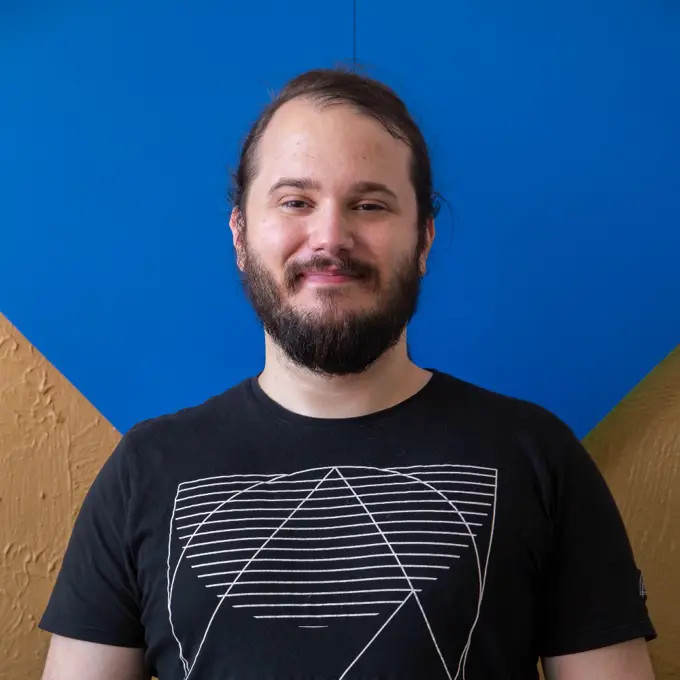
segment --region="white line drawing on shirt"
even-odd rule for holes
[[[383,469],[365,466],[343,466],[316,468],[278,475],[224,475],[179,483],[170,524],[167,573],[168,612],[187,680],[192,673],[219,608],[228,600],[233,608],[252,612],[255,619],[281,620],[303,628],[326,628],[335,619],[386,617],[378,630],[340,676],[342,680],[408,601],[414,599],[448,679],[465,680],[465,665],[480,612],[495,524],[497,469],[474,466],[437,464]],[[478,606],[454,676],[438,644],[415,585],[423,581],[436,581],[440,570],[446,570],[471,547],[478,579]],[[208,588],[215,588],[218,601],[192,660],[186,658],[172,619],[172,595],[178,570],[184,562]],[[480,557],[476,536],[482,528],[489,529],[487,555]],[[181,550],[171,575],[172,535],[180,542]],[[320,568],[298,569],[290,565],[296,562]],[[394,588],[373,588],[373,584],[391,585],[387,581],[395,581]],[[377,569],[388,575],[370,576],[370,569]],[[406,513],[409,519],[382,519]],[[199,574],[198,569],[226,566]],[[335,569],[334,564],[348,563],[353,565]],[[349,584],[351,590],[339,589],[339,584]],[[334,578],[341,573],[357,578]],[[309,602],[311,596],[323,598],[318,602]],[[360,512],[331,513],[340,509]],[[396,605],[391,612],[384,609]]]

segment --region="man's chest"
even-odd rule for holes
[[[454,678],[464,670],[481,613],[494,539],[499,492],[499,469],[482,465],[434,462],[404,466],[334,465],[267,474],[248,472],[204,476],[176,481],[162,524],[158,525],[139,549],[149,647],[161,679],[173,677],[332,678]]]

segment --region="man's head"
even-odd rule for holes
[[[364,371],[400,340],[416,309],[420,283],[434,235],[435,204],[433,198],[430,162],[425,140],[402,102],[387,86],[362,76],[339,70],[315,70],[291,80],[257,120],[244,143],[232,193],[233,209],[231,224],[238,263],[248,295],[267,332],[294,363],[325,375],[347,375]]]

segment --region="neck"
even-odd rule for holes
[[[356,417],[383,410],[404,401],[424,387],[431,377],[431,373],[418,367],[408,358],[405,332],[398,344],[383,355],[362,374],[347,376],[325,376],[316,374],[291,362],[269,336],[265,334],[265,367],[259,378],[259,384],[267,395],[288,410],[303,415],[320,418],[347,418]]]

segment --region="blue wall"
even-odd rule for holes
[[[680,341],[680,22],[680,6],[663,0],[451,1],[357,0],[356,43],[358,60],[404,95],[432,145],[437,187],[451,204],[444,207],[420,313],[412,327],[415,359],[492,388],[536,401],[559,413],[582,436]],[[0,310],[123,432],[136,421],[203,400],[259,369],[262,359],[261,332],[242,295],[233,264],[225,192],[228,166],[234,166],[239,142],[271,90],[302,70],[350,59],[353,48],[353,2],[218,2],[67,0],[0,7]]]

